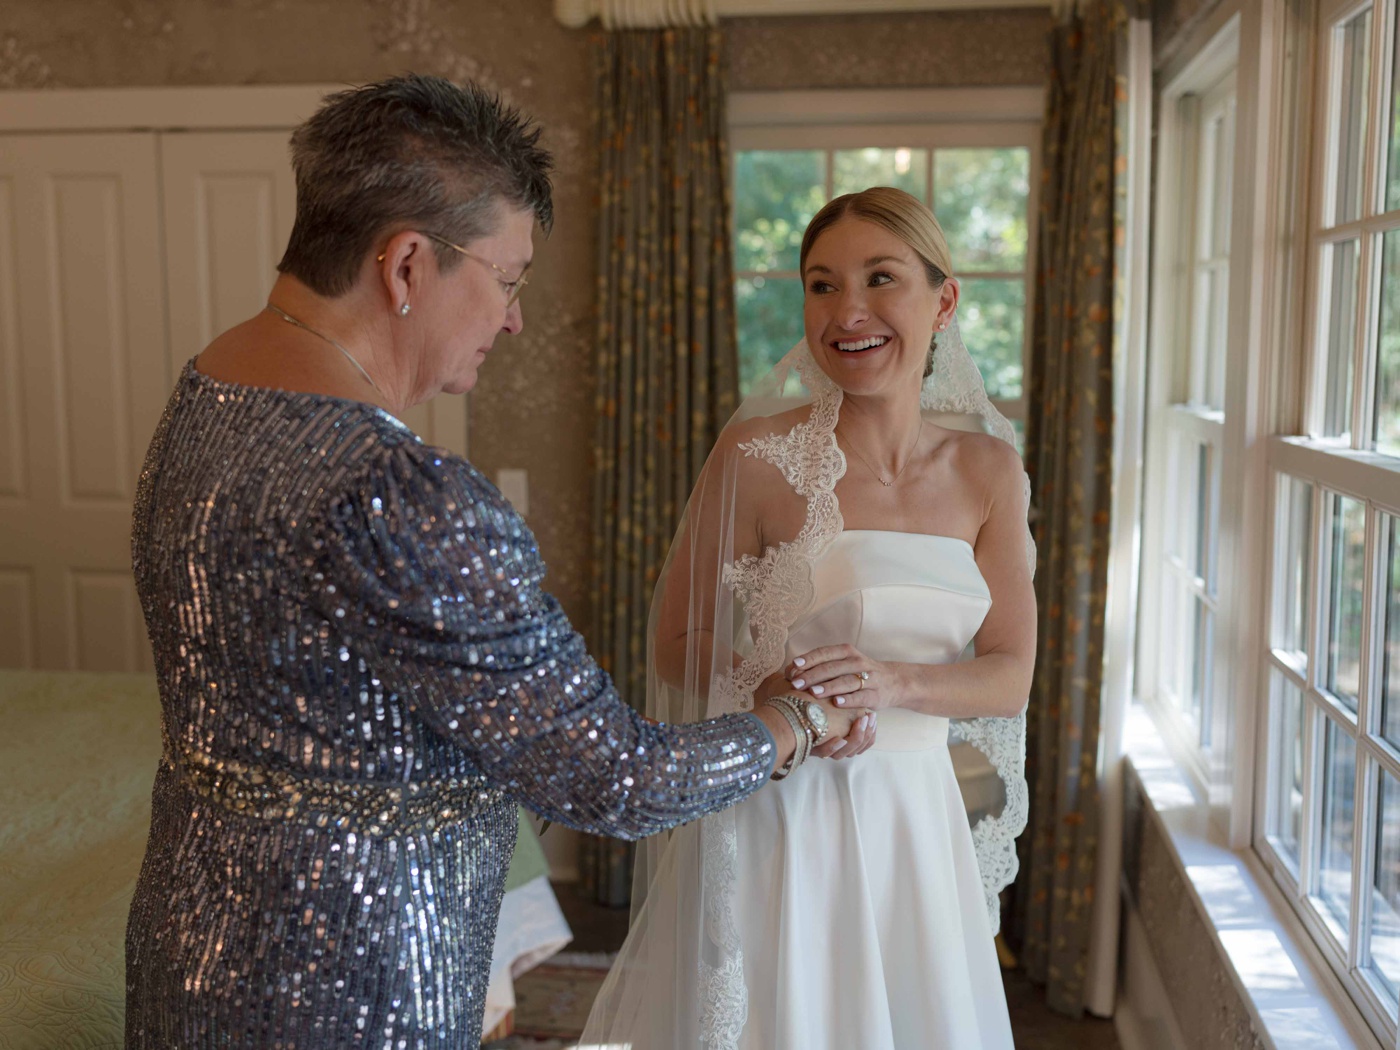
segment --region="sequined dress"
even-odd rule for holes
[[[147,454],[134,513],[133,562],[162,692],[163,755],[154,783],[151,832],[126,931],[128,1048],[390,1048],[476,1050],[500,896],[516,833],[515,800],[570,827],[627,838],[645,835],[735,803],[763,784],[772,768],[773,742],[760,720],[743,713],[684,727],[650,726],[622,703],[541,581],[545,572],[533,536],[518,515],[468,462],[424,445],[391,416],[363,403],[222,383],[185,369]]]

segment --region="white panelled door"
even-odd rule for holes
[[[146,448],[178,370],[217,334],[262,309],[293,221],[295,196],[288,149],[289,129],[264,131],[189,131],[0,135],[0,667],[103,670],[146,669],[152,664],[130,574],[129,533],[134,486]],[[467,432],[466,398],[445,396],[405,414],[405,421],[430,442],[465,455]]]
[[[129,568],[130,515],[135,483],[150,436],[169,392],[156,145],[154,133],[0,136],[0,358],[4,361],[0,412],[0,665],[20,667],[135,670],[151,664]]]

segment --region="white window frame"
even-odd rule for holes
[[[1397,212],[1380,212],[1378,180],[1388,142],[1383,130],[1391,112],[1389,87],[1397,27],[1395,0],[1373,2],[1368,113],[1363,160],[1363,211],[1359,219],[1329,227],[1328,207],[1333,189],[1332,101],[1339,84],[1339,71],[1333,68],[1332,27],[1369,6],[1356,0],[1321,0],[1311,42],[1315,64],[1306,81],[1317,101],[1310,125],[1311,167],[1306,229],[1305,383],[1302,391],[1299,433],[1316,436],[1323,430],[1327,367],[1323,312],[1328,300],[1323,255],[1327,245],[1361,237],[1352,368],[1351,439],[1274,436],[1267,444],[1271,508],[1277,501],[1278,478],[1287,475],[1312,484],[1309,605],[1305,612],[1306,669],[1270,647],[1273,638],[1261,638],[1261,688],[1276,671],[1302,692],[1303,805],[1297,870],[1275,845],[1272,835],[1281,802],[1271,790],[1278,728],[1273,718],[1269,723],[1270,760],[1259,762],[1259,805],[1254,847],[1316,947],[1376,1037],[1388,1046],[1400,1047],[1393,1006],[1360,963],[1362,936],[1371,921],[1371,885],[1368,876],[1376,841],[1376,791],[1381,770],[1400,780],[1400,752],[1379,738],[1380,699],[1375,686],[1379,671],[1386,554],[1380,514],[1400,515],[1400,459],[1369,451],[1373,419],[1378,295],[1374,295],[1382,231],[1397,229]],[[1323,687],[1329,506],[1334,495],[1350,496],[1365,508],[1362,655],[1356,714]],[[1317,853],[1321,833],[1324,728],[1330,721],[1356,743],[1351,864],[1351,921],[1343,946],[1338,925],[1315,898]],[[1274,588],[1278,573],[1269,571],[1269,622],[1279,615]]]
[[[1024,272],[968,272],[968,279],[1025,277],[1025,314],[1022,349],[1023,380],[1021,397],[992,402],[1009,419],[1024,426],[1028,392],[1028,348],[1032,333],[1034,279],[1044,93],[1042,88],[969,88],[965,89],[840,90],[737,92],[729,96],[730,147],[735,155],[744,150],[835,150],[866,147],[930,149],[930,184],[933,177],[932,149],[955,147],[1023,147],[1029,151],[1028,230],[1027,258]],[[795,278],[800,276],[794,271],[773,271],[765,276]],[[830,197],[832,172],[827,164],[827,192]],[[736,271],[736,278],[751,272]]]
[[[1245,464],[1230,451],[1240,445],[1238,420],[1249,416],[1231,372],[1240,373],[1251,347],[1228,338],[1240,323],[1248,301],[1249,252],[1240,252],[1239,201],[1249,190],[1241,164],[1247,137],[1236,119],[1231,167],[1229,307],[1222,327],[1231,353],[1220,365],[1224,379],[1221,405],[1196,403],[1209,386],[1198,355],[1180,350],[1194,345],[1193,289],[1197,268],[1196,194],[1204,158],[1197,155],[1203,112],[1228,91],[1239,115],[1240,17],[1231,16],[1207,44],[1166,85],[1160,94],[1152,301],[1149,347],[1140,608],[1135,692],[1148,711],[1197,796],[1223,825],[1233,824],[1231,801],[1235,794],[1235,764],[1240,763],[1239,705],[1218,702],[1234,693],[1239,660],[1233,659],[1226,617],[1239,603],[1233,581],[1240,575],[1238,517],[1229,512]],[[1214,595],[1206,601],[1216,621],[1208,692],[1214,698],[1207,727],[1197,724],[1158,690],[1162,660],[1178,655],[1163,653],[1157,613],[1165,609],[1163,575],[1166,516],[1185,497],[1168,480],[1173,444],[1185,441],[1209,447],[1215,483],[1206,487],[1217,523],[1217,543],[1209,571],[1214,575]],[[1192,602],[1198,599],[1202,585],[1191,585]],[[1212,745],[1201,745],[1203,731]]]

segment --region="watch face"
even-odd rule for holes
[[[817,703],[808,701],[805,709],[807,716],[819,733],[824,733],[827,727],[827,717],[823,709]]]

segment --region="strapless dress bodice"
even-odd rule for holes
[[[872,530],[844,531],[813,567],[815,597],[810,611],[794,623],[787,641],[787,660],[823,645],[848,643],[877,661],[931,664],[954,662],[963,656],[991,606],[991,596],[968,543],[953,537]],[[881,710],[875,750],[907,751],[947,745],[948,719],[896,708]]]

